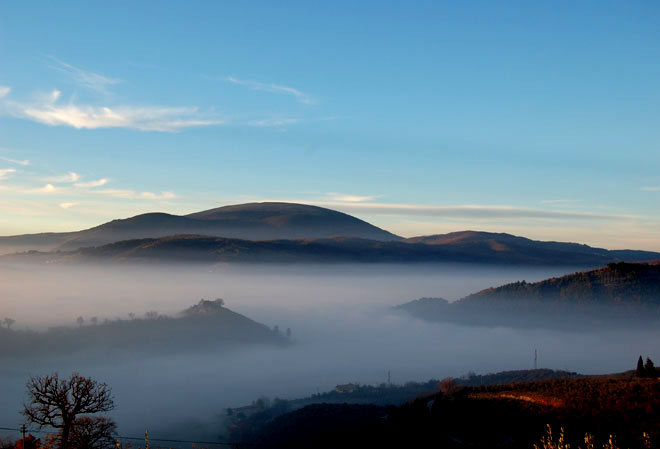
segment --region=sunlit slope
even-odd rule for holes
[[[483,290],[451,303],[442,298],[420,298],[397,307],[418,318],[429,321],[446,322],[490,326],[567,328],[577,330],[582,330],[593,327],[617,327],[634,328],[642,326],[656,326],[660,321],[660,263],[611,263],[600,269],[576,273],[532,283],[521,281]]]
[[[634,304],[642,305],[647,304],[660,305],[660,263],[612,263],[605,267],[595,270],[577,273],[533,283],[529,283],[522,281],[484,290],[469,296],[460,301],[465,303],[524,300],[535,301],[555,301],[563,303]]]

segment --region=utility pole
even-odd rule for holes
[[[537,365],[538,357],[537,349],[535,347],[534,358],[534,367],[535,371],[537,369]]]
[[[21,428],[23,442],[23,446],[25,449],[25,445],[26,431],[26,425],[22,423]]]
[[[391,386],[391,372],[392,371],[388,370],[388,386]]]

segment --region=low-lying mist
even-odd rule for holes
[[[62,356],[38,357],[28,354],[0,360],[0,427],[15,427],[23,422],[19,413],[24,399],[24,386],[29,376],[58,372],[64,375],[74,371],[108,383],[113,390],[117,407],[113,413],[122,435],[141,435],[146,428],[154,438],[214,439],[220,432],[224,408],[244,405],[261,396],[287,398],[305,396],[349,382],[378,384],[387,380],[389,370],[395,383],[463,375],[471,371],[480,373],[533,367],[534,349],[538,350],[539,366],[588,373],[610,372],[631,369],[640,353],[654,358],[659,331],[632,331],[568,332],[459,326],[424,322],[393,311],[389,307],[420,297],[438,296],[453,300],[487,287],[519,280],[535,281],[576,271],[569,268],[501,268],[461,265],[426,265],[246,266],[203,267],[193,266],[143,268],[134,266],[108,267],[17,266],[0,268],[2,291],[0,316],[16,319],[13,328],[43,330],[52,325],[77,326],[75,317],[82,316],[86,326],[90,317],[128,319],[129,312],[139,316],[150,310],[173,315],[202,299],[225,298],[226,307],[267,325],[292,330],[291,345],[240,345],[229,350],[200,352],[192,350],[166,356],[141,352],[99,353],[92,350]]]

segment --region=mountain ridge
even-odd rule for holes
[[[45,252],[29,252],[2,256],[3,261],[63,263],[98,262],[125,263],[129,262],[152,263],[189,263],[194,262],[207,264],[226,263],[462,263],[588,267],[601,266],[608,263],[621,261],[617,255],[604,250],[591,254],[546,250],[542,252],[503,252],[499,251],[483,252],[467,252],[462,248],[455,248],[445,245],[430,245],[423,243],[408,243],[404,241],[379,241],[349,237],[338,237],[319,239],[280,239],[257,241],[197,235],[175,235],[158,238],[150,238],[120,241],[97,247],[89,247],[71,251]],[[648,253],[637,254],[637,260],[645,260]],[[660,254],[655,254],[656,258],[660,259]],[[636,256],[632,250],[629,255]]]
[[[176,215],[159,212],[151,212],[123,219],[116,219],[91,228],[73,232],[30,234],[0,237],[0,254],[32,250],[42,251],[63,250],[73,250],[86,247],[99,246],[119,241],[146,238],[156,238],[179,234],[195,234],[249,240],[310,238],[321,238],[343,236],[366,238],[379,241],[398,240],[403,238],[350,215],[322,207],[294,203],[264,202],[225,206],[185,215]]]
[[[440,297],[417,299],[395,307],[423,320],[488,326],[535,327],[549,327],[582,330],[588,327],[598,328],[656,326],[660,318],[660,261],[645,263],[611,263],[595,270],[581,271],[532,283],[519,281],[485,289],[452,302]]]

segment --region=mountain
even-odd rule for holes
[[[79,248],[103,245],[124,240],[162,237],[178,234],[194,234],[250,240],[321,238],[340,236],[362,238],[380,241],[397,240],[401,238],[355,217],[333,210],[310,205],[276,202],[267,202],[227,206],[182,216],[160,213],[148,213],[125,219],[118,219],[83,231],[60,233],[47,233],[0,237],[0,254],[32,250],[44,251],[59,250],[74,250]]]
[[[660,319],[660,262],[646,263],[621,263],[611,263],[602,268],[531,283],[521,281],[483,290],[451,303],[442,298],[423,298],[406,303],[396,308],[419,318],[430,321],[452,322],[475,325],[523,327],[545,327],[578,329],[606,327],[635,327],[643,325],[656,325]]]
[[[90,229],[75,232],[38,234],[0,237],[0,254],[30,251],[62,251],[66,254],[51,254],[50,259],[74,258],[72,252],[80,252],[76,258],[150,259],[193,260],[212,262],[323,262],[453,262],[499,264],[552,265],[595,267],[618,261],[642,261],[660,259],[660,253],[630,250],[609,250],[573,243],[537,241],[508,234],[468,231],[404,239],[350,215],[321,207],[281,202],[266,202],[227,206],[182,216],[160,213],[148,213],[125,219],[115,220]]]
[[[606,258],[614,258],[618,260],[637,261],[652,260],[658,258],[658,253],[644,251],[622,250],[609,250],[591,247],[583,244],[548,241],[539,241],[504,233],[496,233],[472,231],[462,231],[452,233],[409,238],[404,241],[411,243],[421,243],[449,248],[455,251],[480,257],[499,258],[519,257],[523,255],[530,260],[536,259],[546,261],[549,257],[556,258],[586,258],[602,256]]]
[[[133,262],[148,263],[152,262],[242,263],[433,263],[452,262],[490,264],[507,264],[577,266],[593,267],[620,260],[616,255],[604,250],[575,253],[563,250],[554,251],[550,248],[531,254],[524,251],[492,252],[471,252],[448,245],[437,245],[396,241],[380,241],[343,237],[318,239],[275,240],[257,241],[195,235],[176,235],[158,238],[127,240],[96,247],[83,248],[78,250],[41,253],[33,252],[2,256],[2,262],[23,261],[57,263],[106,262]],[[636,257],[643,258],[650,253],[643,252]],[[660,254],[652,253],[659,258]]]

